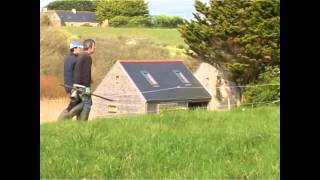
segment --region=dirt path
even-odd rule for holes
[[[62,111],[64,109],[65,109],[68,103],[69,99],[67,98],[59,98],[57,99],[44,99],[40,100],[40,123],[47,122],[51,122],[56,121],[56,120],[58,116]]]

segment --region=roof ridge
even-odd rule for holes
[[[61,11],[68,12],[72,12],[72,10],[50,10],[51,11]],[[90,11],[82,11],[76,10],[76,12],[85,12],[94,13],[96,12]],[[48,11],[49,11],[49,10],[48,10]]]
[[[182,62],[182,60],[176,59],[146,59],[142,60],[117,60],[121,63],[140,63],[151,62],[149,63],[158,62]]]

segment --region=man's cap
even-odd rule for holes
[[[70,49],[80,47],[78,48],[83,48],[83,44],[82,46],[81,43],[78,41],[73,40],[73,41],[70,42]]]

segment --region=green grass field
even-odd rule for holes
[[[171,46],[175,46],[180,44],[183,45],[185,44],[183,40],[180,36],[180,34],[177,29],[167,28],[117,28],[109,27],[105,28],[97,27],[64,27],[65,30],[73,34],[82,36],[83,37],[114,37],[121,36],[133,38],[139,38],[143,37],[150,38],[159,43],[164,44]]]
[[[168,178],[172,179],[185,178],[202,178],[219,179],[223,178],[250,179],[254,178],[269,179],[279,179],[280,169],[280,107],[271,106],[269,107],[261,107],[250,110],[243,111],[236,109],[229,112],[210,112],[202,110],[175,112],[169,112],[158,114],[139,115],[118,117],[107,119],[99,119],[87,123],[71,122],[65,122],[45,123],[41,125],[40,151],[41,161],[40,178],[112,178],[116,179],[123,178],[154,178],[158,179]]]

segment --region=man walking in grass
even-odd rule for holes
[[[82,110],[80,114],[79,120],[83,121],[87,121],[88,119],[91,108],[92,103],[91,94],[91,81],[92,83],[91,74],[91,70],[92,60],[91,55],[94,53],[95,49],[95,41],[91,39],[88,39],[83,42],[83,48],[84,52],[80,53],[77,60],[74,71],[74,82],[73,87],[79,89],[80,95],[82,102]]]
[[[66,93],[70,95],[70,102],[67,108],[62,112],[58,118],[58,120],[69,119],[76,115],[78,119],[80,114],[79,108],[75,109],[73,109],[76,105],[80,103],[81,101],[80,97],[74,96],[72,97],[71,95],[73,91],[71,87],[72,87],[73,83],[73,77],[76,61],[77,63],[77,58],[81,51],[81,47],[82,49],[83,47],[79,41],[74,40],[70,42],[70,54],[65,58],[64,63],[64,81],[65,89]]]

